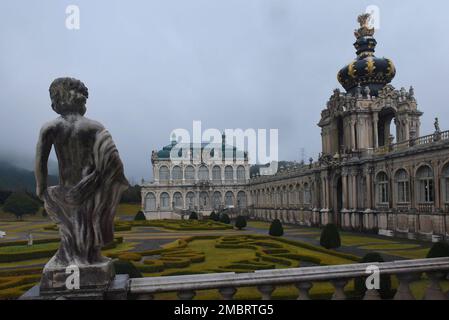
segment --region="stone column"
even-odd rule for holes
[[[325,178],[321,178],[321,191],[322,195],[321,200],[321,208],[327,208],[326,199],[326,185]]]
[[[357,209],[357,176],[355,171],[352,176],[352,196],[353,202],[352,207],[354,210]]]
[[[372,193],[372,182],[371,171],[369,167],[365,172],[366,176],[366,196],[367,204],[366,202],[367,209],[371,209],[373,208]]]
[[[342,176],[342,194],[343,192],[342,201],[343,209],[347,210],[348,208],[348,177],[347,173],[344,173]]]
[[[378,134],[378,113],[376,112],[374,113],[373,114],[373,121],[374,139],[374,148],[378,148],[379,147]]]
[[[434,162],[435,163],[432,163],[433,168],[435,168],[434,171],[434,206],[435,210],[440,208],[442,207],[440,203],[440,184],[441,184],[439,172],[438,167],[438,163]]]

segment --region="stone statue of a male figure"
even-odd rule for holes
[[[113,240],[113,222],[116,208],[123,192],[128,186],[118,152],[108,131],[99,123],[84,117],[88,95],[88,89],[81,81],[71,78],[58,78],[52,83],[49,90],[53,109],[60,116],[42,127],[37,145],[35,169],[37,189],[37,195],[44,201],[46,210],[51,218],[59,227],[61,238],[59,250],[45,266],[41,283],[41,290],[63,289],[65,276],[64,271],[69,266],[77,266],[81,273],[81,286],[93,287],[106,284],[113,275],[113,269],[109,259],[101,256],[101,248]],[[59,185],[47,188],[47,163],[52,146],[55,148],[59,166]],[[86,270],[84,277],[82,270]]]

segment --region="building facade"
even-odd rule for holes
[[[434,132],[421,137],[420,120],[423,113],[419,110],[413,87],[397,89],[390,84],[397,72],[391,59],[375,57],[376,42],[373,29],[368,26],[369,15],[361,15],[358,20],[361,27],[355,31],[356,58],[337,73],[338,80],[346,91],[335,89],[321,114],[321,118],[318,124],[321,129],[322,149],[318,161],[282,168],[274,175],[264,176],[256,174],[248,180],[249,168],[247,162],[240,168],[242,180],[238,179],[238,166],[232,166],[232,180],[226,180],[226,166],[219,163],[184,163],[180,169],[183,174],[174,174],[174,167],[162,157],[153,161],[154,183],[145,185],[142,190],[143,206],[146,212],[155,212],[170,207],[170,201],[178,193],[178,207],[206,207],[210,210],[220,204],[246,205],[252,218],[269,221],[277,218],[286,223],[308,226],[321,226],[331,222],[337,224],[341,229],[377,233],[384,235],[432,240],[447,240],[449,235],[449,131],[442,132],[436,119]],[[175,176],[183,179],[179,184],[167,178]],[[235,203],[239,193],[245,194],[245,200]],[[203,201],[201,195],[213,199],[217,190],[217,200]],[[191,166],[190,172],[191,182],[187,182],[186,169]],[[201,177],[210,177],[203,188]],[[214,169],[218,183],[214,184]],[[203,169],[204,175],[198,174]]]
[[[363,15],[359,17],[360,28],[355,31],[357,58],[338,73],[338,79],[346,91],[335,90],[321,114],[320,122],[322,141],[322,151],[318,162],[304,166],[295,166],[279,171],[275,176],[259,176],[251,179],[249,188],[252,201],[251,215],[262,220],[280,219],[284,222],[310,226],[318,226],[333,222],[343,229],[377,233],[385,235],[435,240],[448,239],[449,227],[449,131],[442,132],[436,119],[434,133],[420,137],[420,118],[423,114],[418,108],[413,88],[397,90],[390,84],[396,73],[393,62],[388,59],[375,57],[374,53],[377,42],[374,38],[374,30],[368,26],[369,15]]]
[[[152,162],[154,181],[142,184],[142,207],[147,219],[178,218],[182,215],[183,211],[195,211],[207,216],[214,210],[220,210],[226,208],[246,209],[248,204],[247,190],[249,179],[249,166],[247,154],[231,146],[226,145],[226,138],[223,133],[221,144],[210,144],[204,143],[197,146],[193,144],[181,144],[176,142],[174,137],[171,144],[158,151],[153,151]]]

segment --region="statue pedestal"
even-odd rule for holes
[[[51,293],[69,290],[104,290],[109,286],[110,282],[114,279],[115,273],[112,261],[108,259],[105,262],[91,265],[84,265],[63,267],[54,263],[54,257],[45,265],[43,272],[40,286],[40,290],[42,294],[47,292]],[[79,289],[73,289],[73,285],[77,281],[79,285]],[[65,283],[69,281],[69,286]]]
[[[127,296],[129,275],[116,275],[111,261],[93,265],[83,265],[72,268],[64,268],[52,265],[52,259],[44,268],[40,284],[35,286],[22,296],[20,299],[31,300],[54,300],[58,299],[77,300],[98,300],[121,299],[126,299]]]

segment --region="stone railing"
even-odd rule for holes
[[[197,291],[216,289],[225,301],[233,298],[238,288],[247,287],[256,287],[264,300],[272,299],[272,293],[278,286],[293,285],[298,289],[298,300],[310,300],[309,291],[316,282],[330,282],[334,288],[332,299],[339,300],[347,299],[344,288],[352,279],[367,276],[367,267],[375,265],[379,268],[380,275],[395,275],[400,281],[393,299],[400,300],[411,300],[415,299],[410,288],[412,283],[421,279],[424,272],[429,280],[429,284],[425,290],[424,298],[432,300],[449,298],[442,290],[440,286],[440,281],[444,280],[449,269],[449,258],[439,258],[435,259],[409,260],[391,262],[362,264],[358,263],[347,265],[309,267],[290,269],[263,270],[250,273],[224,273],[193,275],[139,278],[131,279],[129,283],[129,293],[138,299],[153,299],[155,294],[167,292],[175,292],[180,300],[190,300],[194,298]],[[381,299],[377,290],[367,290],[364,297],[365,301]]]
[[[386,211],[390,210],[390,205],[387,203],[380,203],[376,204],[376,209],[380,211]]]
[[[374,150],[374,154],[384,154],[389,152],[400,151],[407,149],[414,146],[425,145],[444,140],[449,140],[449,131],[445,131],[443,132],[437,132],[433,134],[428,135],[393,144],[380,147]]]
[[[417,211],[421,213],[430,213],[434,212],[434,204],[432,203],[421,203],[417,204]]]

